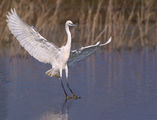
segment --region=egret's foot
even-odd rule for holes
[[[73,98],[67,95],[65,99],[68,100]]]
[[[80,99],[82,97],[78,96],[75,96],[77,95],[72,94],[72,99]]]

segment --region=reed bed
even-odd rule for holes
[[[110,0],[95,0],[89,1],[85,0],[79,1],[81,0],[72,1],[74,0],[26,0],[0,0],[0,35],[1,33],[0,42],[0,47],[2,48],[9,49],[11,55],[27,53],[19,46],[19,43],[15,39],[10,33],[6,24],[6,15],[8,11],[12,8],[16,8],[17,12],[22,19],[27,23],[36,27],[39,32],[46,38],[59,46],[65,44],[66,40],[66,35],[64,29],[64,24],[67,19],[71,19],[74,23],[78,23],[78,28],[72,30],[73,43],[79,43],[83,46],[96,43],[98,41],[105,42],[111,35],[113,39],[111,44],[106,48],[111,50],[115,49],[116,50],[138,48],[143,48],[145,47],[156,48],[157,44],[157,16],[155,6],[156,8],[157,2],[154,0],[136,0],[132,1],[126,0],[116,0],[118,1]]]

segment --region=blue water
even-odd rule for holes
[[[91,56],[69,68],[69,82],[75,94],[81,96],[81,99],[75,100],[70,100],[66,102],[59,80],[51,78],[45,75],[45,71],[47,71],[51,66],[44,64],[40,63],[30,56],[27,58],[20,57],[0,56],[0,120],[157,120],[157,51],[155,50],[152,51],[147,49],[127,51],[115,52],[117,51],[104,51],[104,49],[101,49]],[[63,79],[65,82],[65,74]]]

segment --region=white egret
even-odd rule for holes
[[[49,42],[36,31],[33,26],[30,26],[24,22],[20,18],[17,14],[15,9],[11,9],[11,12],[8,12],[7,19],[7,24],[11,32],[16,38],[19,42],[20,44],[28,53],[39,61],[44,63],[48,63],[52,65],[52,68],[45,73],[51,77],[63,78],[62,77],[62,71],[65,70],[67,80],[68,78],[68,66],[67,64],[71,65],[76,62],[79,61],[93,53],[97,48],[105,45],[111,42],[111,38],[104,44],[100,44],[100,42],[97,42],[97,44],[85,47],[79,48],[81,49],[71,51],[71,34],[69,28],[69,26],[77,26],[71,22],[73,21],[68,20],[65,24],[65,28],[67,36],[67,43],[63,46],[59,48],[53,44],[54,43]],[[69,86],[69,84],[67,81],[67,86],[70,91],[72,94],[72,98],[74,98],[76,99],[80,97],[75,96],[73,92]],[[62,80],[61,78],[61,84],[65,94],[66,98],[66,99],[70,98],[67,94],[64,87]]]

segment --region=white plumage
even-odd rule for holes
[[[111,38],[104,44],[100,44],[100,42],[98,42],[94,45],[83,47],[77,50],[70,51],[71,49],[71,34],[69,28],[69,26],[76,26],[69,20],[67,21],[65,25],[65,29],[67,34],[67,41],[66,45],[59,48],[52,43],[47,41],[46,39],[39,34],[33,26],[30,26],[23,22],[17,14],[15,9],[11,9],[11,12],[8,12],[7,19],[7,21],[9,29],[19,42],[21,46],[25,48],[26,51],[28,51],[28,53],[39,61],[44,63],[48,63],[52,65],[52,69],[49,70],[45,73],[52,77],[62,77],[62,70],[66,69],[65,70],[66,74],[66,77],[68,77],[68,68],[67,63],[70,65],[81,60],[85,58],[94,52],[97,48],[105,45],[111,42]],[[70,59],[69,57],[70,55]]]
[[[21,45],[23,47],[27,50],[29,54],[41,62],[48,63],[52,63],[53,61],[54,56],[59,52],[58,48],[53,44],[49,42],[43,37],[32,27],[26,24],[21,20],[14,9],[14,10],[10,10],[12,11],[8,13],[7,18],[8,18],[7,20],[9,29],[13,35],[14,35]]]
[[[33,26],[30,26],[23,22],[17,14],[15,9],[11,9],[11,12],[8,12],[7,19],[7,21],[9,29],[19,42],[20,44],[28,53],[39,61],[44,63],[48,63],[52,65],[52,68],[46,72],[46,74],[52,77],[62,77],[62,70],[65,70],[66,76],[67,79],[68,77],[68,65],[71,65],[85,58],[95,52],[97,49],[98,48],[107,44],[111,42],[111,36],[110,39],[104,44],[100,44],[100,42],[98,42],[94,45],[83,47],[77,50],[72,50],[71,52],[71,34],[69,28],[69,26],[77,26],[71,22],[73,21],[68,20],[65,24],[65,28],[67,35],[67,41],[66,45],[59,48],[52,43],[47,41],[46,39],[39,34]],[[80,97],[74,95],[74,94],[67,81],[67,86],[70,91],[72,94],[72,98],[75,99],[79,99]],[[68,96],[63,84],[62,80],[61,79],[61,84],[65,94],[67,100],[70,97]]]

